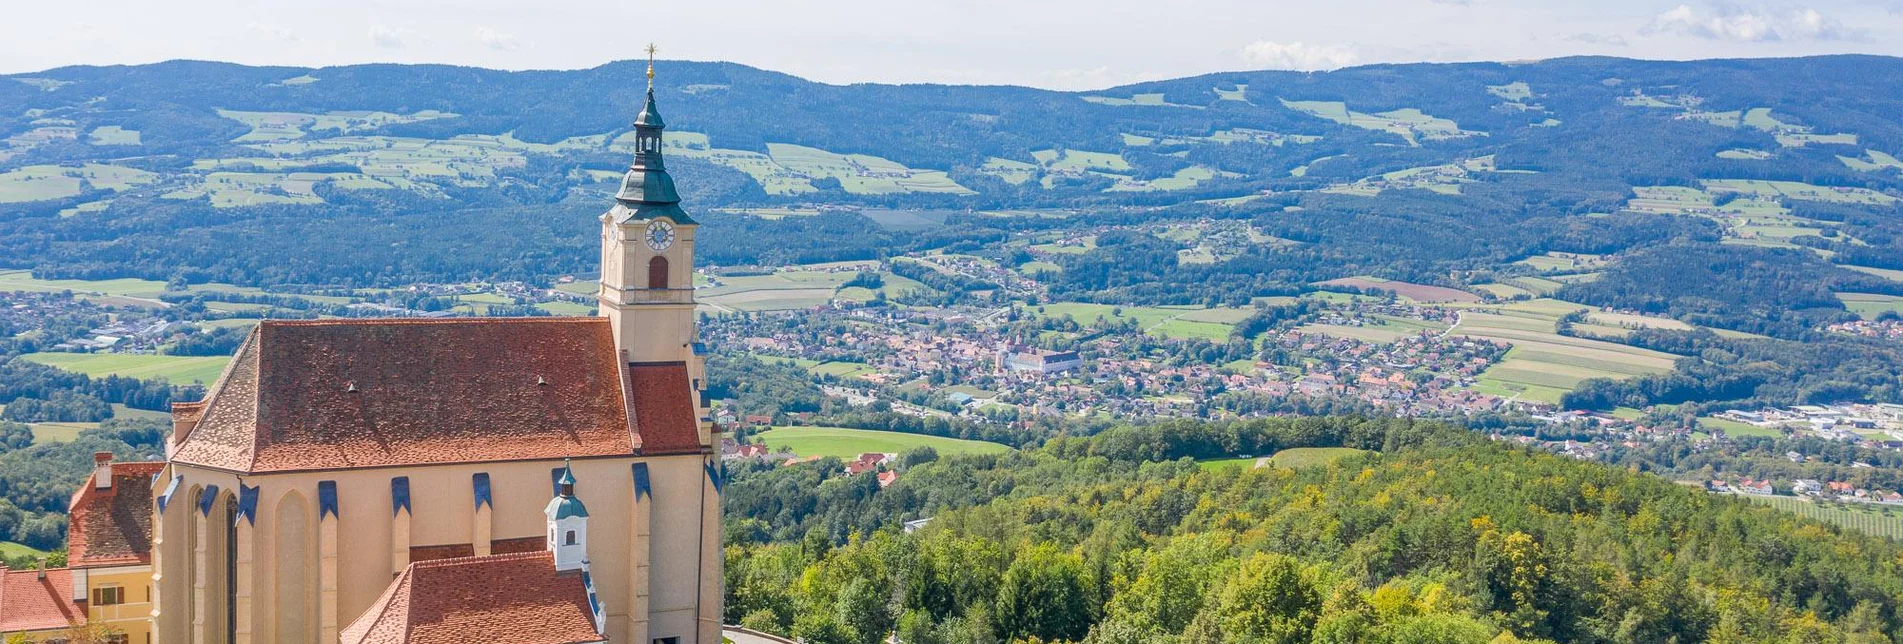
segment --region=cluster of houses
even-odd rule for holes
[[[1887,505],[1903,505],[1903,495],[1895,491],[1873,490],[1862,488],[1848,482],[1836,481],[1822,481],[1814,479],[1798,479],[1791,482],[1789,490],[1792,495],[1848,503],[1863,503]],[[1778,493],[1778,488],[1772,480],[1745,477],[1732,481],[1714,479],[1705,483],[1705,489],[1716,492],[1758,495],[1773,495]]]
[[[89,330],[84,337],[74,338],[54,345],[50,348],[55,351],[80,352],[114,352],[147,353],[155,352],[160,345],[170,340],[185,325],[160,318],[148,317],[134,319],[124,318],[102,327]]]
[[[775,450],[765,444],[753,443],[741,444],[730,438],[722,439],[721,454],[722,461],[758,461],[783,467],[820,460],[819,456],[802,457],[785,448]],[[874,475],[880,488],[888,487],[898,480],[898,454],[866,452],[844,462],[844,476]]]
[[[1895,320],[1860,320],[1856,321],[1832,324],[1825,327],[1825,331],[1864,337],[1903,341],[1903,321]]]
[[[1271,394],[1299,393],[1311,396],[1332,396],[1358,399],[1408,415],[1481,412],[1499,409],[1505,402],[1499,397],[1471,389],[1480,374],[1505,354],[1506,346],[1487,340],[1425,331],[1385,343],[1372,342],[1296,328],[1275,339],[1282,348],[1303,357],[1309,365],[1294,381],[1265,383],[1264,391]]]
[[[1499,410],[1511,401],[1472,388],[1478,375],[1499,359],[1508,347],[1489,340],[1427,331],[1382,343],[1296,329],[1270,339],[1284,352],[1302,357],[1299,368],[1256,362],[1220,365],[1178,361],[1151,353],[1156,341],[1112,333],[1095,336],[1082,350],[1056,350],[1023,345],[1008,337],[994,317],[965,315],[930,317],[932,324],[909,323],[919,312],[884,309],[822,310],[807,312],[817,324],[788,325],[771,320],[729,318],[710,321],[703,331],[712,345],[733,347],[758,355],[866,365],[841,383],[858,383],[856,405],[871,404],[881,389],[923,383],[985,392],[957,394],[960,413],[980,419],[998,407],[1015,408],[1018,417],[1101,413],[1172,417],[1207,415],[1216,397],[1231,393],[1269,397],[1353,398],[1405,415],[1467,414]],[[1334,315],[1338,325],[1355,325],[1379,315],[1448,322],[1458,319],[1451,310],[1413,305],[1364,303]]]

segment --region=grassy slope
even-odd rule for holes
[[[800,456],[830,456],[842,458],[852,458],[865,452],[900,453],[915,447],[931,446],[942,455],[959,454],[1001,453],[1010,450],[1007,446],[994,443],[903,433],[828,427],[777,427],[759,435],[760,440],[773,449],[788,448]]]

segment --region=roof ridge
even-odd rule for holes
[[[309,320],[290,320],[268,319],[260,320],[259,326],[284,327],[399,325],[493,324],[506,323],[541,323],[554,322],[567,323],[590,322],[606,322],[608,318],[597,316],[473,316],[465,317],[431,318],[407,317],[341,318]]]
[[[549,557],[553,554],[545,550],[537,550],[513,553],[505,553],[485,555],[476,555],[428,560],[411,563],[410,567],[418,569],[447,567],[455,565],[466,565],[478,563],[513,561]]]

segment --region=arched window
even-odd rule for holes
[[[576,532],[571,530],[566,532],[565,544],[570,546],[577,545],[577,536]]]
[[[668,289],[668,277],[669,263],[665,257],[656,256],[650,260],[648,270],[648,289]]]

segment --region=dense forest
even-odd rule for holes
[[[901,456],[901,481],[883,491],[866,476],[831,478],[836,462],[781,468],[736,467],[728,485],[727,619],[821,643],[876,643],[895,631],[904,642],[1467,642],[1551,640],[1573,642],[1887,642],[1898,633],[1903,581],[1896,568],[1903,546],[1813,523],[1735,499],[1704,494],[1653,476],[1494,443],[1466,430],[1424,423],[1337,417],[1113,428],[1090,438],[1057,438],[1035,449],[989,457],[940,457],[923,449]],[[1348,446],[1369,451],[1325,466],[1203,469],[1188,459],[1307,446]],[[916,533],[897,530],[898,521],[931,517]]]

